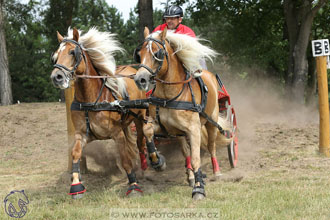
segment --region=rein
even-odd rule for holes
[[[110,76],[106,75],[102,76],[98,76],[82,75],[78,75],[74,76],[77,78],[90,79],[99,79],[114,78],[118,78],[125,77],[130,79],[134,79],[134,76],[137,74],[125,75],[119,74],[121,71],[127,67],[125,66],[123,66],[122,70],[118,73],[114,76]],[[155,80],[163,84],[171,85],[184,84],[190,82],[192,79],[193,78],[191,74],[190,76],[187,80],[175,82],[171,82],[162,80],[158,78],[155,78]],[[136,63],[135,65],[137,66]],[[130,66],[132,65],[127,65]]]
[[[100,79],[113,78],[119,78],[124,77],[132,79],[134,79],[135,74],[130,75],[126,75],[116,74],[116,76],[98,76],[82,75],[76,75],[76,78],[80,78],[93,79],[98,79],[102,78]]]
[[[162,80],[158,78],[155,78],[155,80],[163,84],[171,85],[184,84],[185,84],[191,81],[193,77],[192,76],[191,74],[190,76],[187,80],[176,82],[170,82]]]

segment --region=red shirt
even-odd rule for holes
[[[186,34],[192,37],[196,37],[196,36],[193,30],[186,26],[181,24],[179,24],[179,26],[175,29],[174,33],[185,34]],[[153,31],[154,32],[159,31],[163,31],[167,25],[165,22],[164,24],[162,24],[156,27]]]

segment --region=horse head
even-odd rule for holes
[[[134,80],[139,89],[146,91],[149,89],[150,85],[155,83],[154,79],[156,76],[159,78],[168,71],[169,58],[170,46],[166,40],[167,28],[165,28],[162,32],[158,32],[150,34],[149,29],[145,26],[144,34],[145,40],[135,49],[134,54],[134,60],[140,63],[139,68],[134,78]]]
[[[70,81],[74,80],[76,75],[84,73],[86,68],[85,63],[86,65],[86,59],[83,50],[82,46],[79,42],[79,33],[75,27],[73,30],[73,35],[72,39],[65,38],[57,31],[57,36],[60,46],[53,55],[52,59],[54,62],[54,68],[51,74],[51,79],[55,87],[63,89],[70,87]]]

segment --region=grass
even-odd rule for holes
[[[310,168],[306,168],[306,175],[300,175],[290,171],[286,172],[270,171],[266,173],[261,172],[258,177],[246,178],[239,182],[214,182],[207,184],[207,199],[200,201],[194,201],[190,198],[191,190],[188,186],[171,186],[164,191],[145,195],[138,198],[126,198],[123,196],[126,189],[126,185],[120,184],[110,187],[106,187],[98,189],[88,186],[90,189],[81,200],[73,200],[65,193],[68,189],[62,186],[58,187],[52,187],[41,190],[25,190],[30,200],[28,207],[28,212],[23,219],[109,219],[109,213],[111,208],[153,208],[154,210],[166,208],[215,208],[219,210],[221,219],[328,219],[330,216],[329,203],[330,205],[330,191],[327,186],[328,185],[329,175],[325,174],[327,169],[319,170],[315,175],[307,175]],[[0,219],[10,219],[3,212]]]
[[[101,175],[96,172],[83,175],[84,184],[87,189],[83,199],[73,201],[67,193],[70,185],[69,176],[65,171],[67,164],[67,154],[66,139],[60,139],[42,126],[43,130],[39,138],[37,131],[31,131],[31,135],[36,135],[31,142],[21,141],[0,146],[1,157],[0,162],[0,197],[2,201],[11,190],[24,190],[29,199],[28,211],[22,219],[40,220],[63,219],[69,220],[80,219],[84,220],[105,219],[110,219],[110,210],[117,208],[137,208],[148,211],[153,210],[175,210],[179,209],[188,210],[192,209],[217,210],[220,218],[208,218],[212,219],[330,219],[330,187],[328,187],[330,176],[329,170],[330,160],[317,154],[317,134],[317,125],[312,125],[301,128],[287,128],[277,124],[265,124],[256,131],[258,139],[253,141],[253,145],[265,145],[250,162],[242,160],[236,170],[242,173],[243,179],[224,178],[215,182],[207,181],[206,189],[207,199],[200,201],[192,201],[191,196],[191,188],[181,181],[182,178],[167,182],[149,182],[143,179],[140,185],[144,187],[145,193],[143,197],[131,198],[126,198],[125,193],[127,189],[126,178],[122,176],[114,178],[110,175]],[[65,121],[52,119],[54,130],[65,126]],[[12,219],[4,212],[4,203],[1,204],[0,219]],[[224,177],[232,177],[236,171],[224,170]],[[63,112],[64,106],[55,105],[59,111],[64,118]],[[54,104],[47,104],[47,108],[54,109]],[[61,131],[59,136],[63,136],[66,132]],[[305,133],[309,135],[296,135]],[[239,156],[244,157],[243,153]],[[15,130],[20,134],[19,130]]]

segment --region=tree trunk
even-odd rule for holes
[[[284,0],[284,9],[289,38],[290,52],[288,64],[288,80],[287,84],[291,86],[292,98],[296,101],[301,104],[305,103],[305,93],[307,85],[308,65],[306,54],[308,44],[312,26],[313,20],[316,14],[320,8],[324,5],[327,0],[319,0],[313,7],[313,2],[309,0],[303,0],[300,4],[296,1],[292,0]]]
[[[1,105],[9,105],[13,103],[12,93],[11,84],[11,78],[9,72],[8,64],[8,60],[6,46],[5,34],[4,23],[4,15],[3,11],[5,2],[3,1],[5,0],[0,0],[0,85],[1,101]]]
[[[149,28],[150,32],[153,30],[153,9],[152,0],[139,0],[138,3],[139,24],[139,40],[142,41],[144,40],[144,28],[147,27]]]
[[[310,54],[307,55],[308,65],[308,78],[307,82],[306,99],[306,104],[313,104],[315,100],[316,96],[316,82],[317,84],[316,77],[316,66],[315,59],[312,55],[311,49],[308,49],[309,52],[310,50]]]

